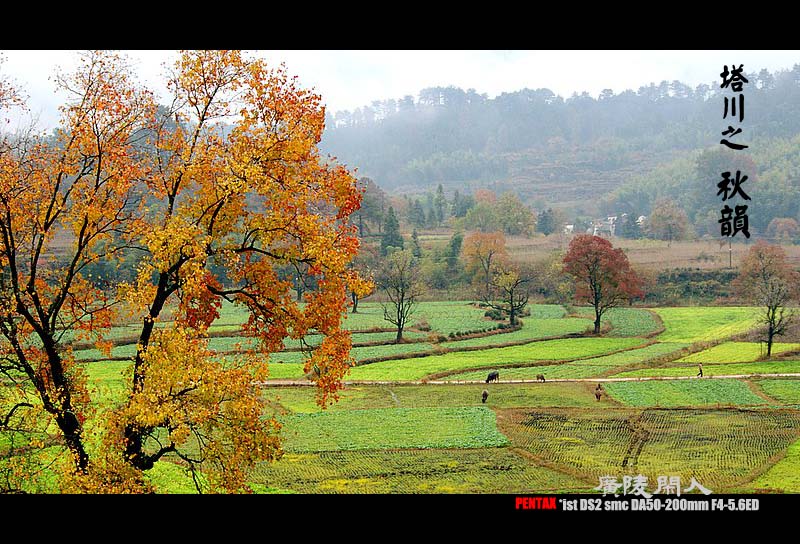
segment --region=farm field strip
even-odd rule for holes
[[[751,391],[745,382],[734,379],[699,379],[695,380],[685,380],[625,381],[607,382],[606,391],[614,398],[624,404],[632,406],[657,406],[672,407],[695,406],[725,404],[736,405],[764,405],[766,401]]]
[[[632,349],[609,355],[576,360],[561,364],[500,369],[498,368],[455,374],[448,378],[463,380],[480,379],[489,370],[499,370],[503,379],[535,379],[538,374],[542,374],[547,378],[584,378],[600,375],[612,370],[617,367],[650,360],[681,351],[690,344],[683,343],[656,343],[642,348]]]
[[[724,342],[708,349],[691,354],[676,361],[676,362],[697,363],[743,363],[756,361],[762,357],[766,356],[766,348],[763,344],[756,342]],[[772,353],[775,355],[787,352],[800,350],[800,343],[774,343],[772,347]]]
[[[719,340],[751,330],[756,324],[755,308],[747,307],[667,307],[652,309],[659,315],[665,327],[665,331],[656,338],[660,341],[690,342]]]
[[[786,374],[800,373],[800,361],[763,361],[765,362],[741,363],[703,364],[704,377],[714,377],[728,375]],[[697,364],[685,364],[673,364],[665,367],[633,370],[613,374],[613,377],[626,378],[655,377],[668,377],[672,378],[685,377],[695,377],[699,372]]]

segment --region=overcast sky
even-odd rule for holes
[[[296,50],[292,51],[251,51],[273,63],[285,62],[291,75],[297,75],[304,86],[315,88],[331,111],[351,109],[379,100],[417,94],[424,87],[453,85],[464,89],[473,88],[492,97],[524,88],[548,88],[567,99],[573,92],[587,91],[595,98],[605,87],[620,92],[653,82],[679,80],[692,86],[717,80],[724,64],[744,64],[745,71],[787,69],[800,62],[800,51],[458,51],[369,51]],[[4,50],[0,54],[6,61],[0,65],[0,73],[12,78],[29,96],[28,107],[38,115],[42,129],[53,128],[57,119],[57,106],[61,101],[54,91],[53,77],[57,69],[69,72],[76,64],[76,51],[32,51]],[[162,76],[164,63],[175,61],[175,51],[125,51],[133,62],[142,81],[157,93],[165,93]]]

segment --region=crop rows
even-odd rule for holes
[[[539,466],[505,448],[482,449],[374,450],[287,454],[279,462],[259,464],[251,479],[254,482],[303,493],[516,493],[588,491],[590,486],[576,478]]]
[[[780,411],[686,410],[632,410],[608,408],[601,411],[558,409],[512,410],[498,416],[503,431],[517,447],[523,448],[539,459],[552,463],[574,474],[599,482],[599,476],[646,475],[654,487],[658,476],[680,476],[685,488],[693,476],[702,485],[716,493],[745,480],[796,439],[800,431],[800,415],[795,412]]]

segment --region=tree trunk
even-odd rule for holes
[[[513,327],[516,323],[515,308],[512,302],[511,308],[509,313],[509,317],[510,325]]]
[[[76,416],[70,411],[66,411],[56,415],[56,421],[64,436],[65,441],[75,460],[76,468],[82,472],[86,472],[88,465],[88,455],[83,445],[81,436],[82,428]]]
[[[359,299],[358,295],[354,292],[351,293],[352,305],[352,313],[357,313],[357,308],[359,300]]]
[[[770,324],[768,329],[767,350],[767,357],[770,358],[771,356],[771,350],[773,342],[774,334],[775,336],[774,328],[772,324]]]
[[[600,332],[601,318],[601,313],[597,310],[599,309],[595,308],[596,318],[594,322],[594,332],[595,334],[599,334]]]
[[[400,343],[402,340],[403,327],[398,325],[396,339],[395,343]]]

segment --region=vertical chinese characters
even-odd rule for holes
[[[745,103],[743,89],[748,80],[743,73],[743,63],[738,68],[732,63],[730,71],[725,64],[723,71],[720,75],[722,79],[721,88],[731,90],[734,96],[724,96],[724,104],[723,119],[729,119],[731,123],[744,121]],[[744,204],[735,204],[733,209],[726,203],[720,212],[721,235],[729,237],[741,232],[750,239],[748,210],[748,206]],[[718,191],[716,196],[721,196],[723,203],[737,196],[744,200],[751,200],[750,196],[745,192],[742,186],[747,180],[748,176],[737,169],[734,175],[731,171],[721,172],[722,180],[717,183]],[[735,151],[740,151],[750,146],[730,141],[743,132],[740,126],[728,125],[727,129],[722,132],[722,138],[719,143]]]

